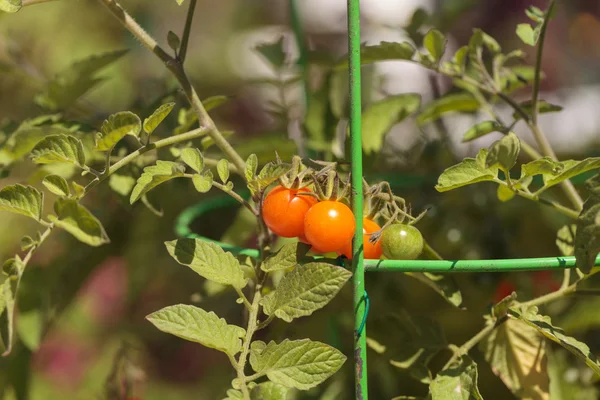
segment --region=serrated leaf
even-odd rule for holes
[[[270,381],[288,387],[306,390],[318,385],[336,372],[342,366],[346,359],[344,355],[336,349],[326,344],[305,339],[292,341],[287,339],[278,344],[273,341],[267,344],[261,342],[258,346],[253,343],[250,354],[250,363],[253,369],[258,373],[266,375]]]
[[[291,165],[287,163],[268,162],[261,170],[255,180],[249,182],[249,187],[257,192],[266,188],[271,184],[287,173],[291,169]]]
[[[402,94],[389,97],[381,101],[372,104],[363,112],[362,121],[362,134],[363,140],[362,144],[364,152],[368,154],[380,151],[383,145],[385,136],[393,126],[403,120],[418,109],[420,105],[420,95],[416,94]]]
[[[22,1],[20,0],[0,0],[0,11],[6,12],[9,13],[15,13],[21,9],[22,5]]]
[[[218,161],[217,166],[217,172],[222,182],[225,183],[229,180],[230,172],[229,167],[229,163],[226,159],[222,159]]]
[[[593,157],[591,158],[587,158],[581,161],[575,160],[566,160],[561,163],[561,168],[559,168],[559,173],[549,178],[545,182],[545,187],[549,187],[555,185],[585,172],[600,168],[600,157]]]
[[[31,157],[33,162],[39,164],[44,164],[61,162],[66,163],[72,163],[82,168],[85,164],[85,156],[83,144],[78,138],[62,134],[47,136],[37,143],[31,152]]]
[[[460,163],[448,168],[441,174],[435,187],[440,192],[448,191],[467,185],[484,181],[490,181],[497,178],[497,169],[491,168],[486,168],[478,163],[476,159],[470,158],[466,158]]]
[[[181,160],[195,171],[199,173],[203,170],[204,166],[204,159],[202,154],[199,149],[195,148],[185,148],[181,150]]]
[[[8,186],[0,190],[0,211],[6,211],[27,216],[39,221],[41,218],[43,203],[43,193],[31,186],[25,186],[18,184],[14,185]]]
[[[286,387],[277,383],[268,381],[259,384],[251,390],[250,396],[251,400],[286,400],[288,391],[289,389]]]
[[[127,50],[120,50],[109,52],[96,55],[77,61],[72,64],[49,81],[45,89],[35,97],[35,102],[50,110],[58,110],[65,109],[71,106],[82,96],[89,90],[104,80],[103,78],[98,78],[97,73],[102,69],[118,60],[129,51]]]
[[[535,329],[547,338],[557,343],[585,362],[587,366],[591,368],[597,375],[600,375],[600,365],[596,357],[585,343],[581,342],[574,338],[566,335],[560,328],[553,326],[550,317],[538,314],[538,308],[534,306],[526,308],[522,311],[514,309],[509,309],[509,314],[514,317],[519,319]]]
[[[536,45],[539,38],[541,26],[534,29],[530,24],[527,23],[517,24],[516,32],[517,36],[526,44],[532,46]]]
[[[57,226],[65,230],[82,242],[95,247],[110,242],[110,241],[100,221],[86,208],[73,199],[59,198],[54,202],[54,209],[56,216],[50,214],[48,218]]]
[[[532,177],[538,175],[542,175],[543,181],[544,183],[549,180],[553,176],[560,174],[564,170],[564,166],[562,163],[553,161],[550,157],[544,157],[539,159],[538,159],[522,165],[521,170],[521,176],[523,177],[528,176]]]
[[[70,196],[70,190],[67,181],[62,177],[58,175],[48,175],[43,179],[42,184],[52,193],[56,195],[66,197]]]
[[[516,163],[520,150],[520,139],[513,133],[511,132],[492,144],[489,148],[486,160],[486,167],[489,168],[499,167],[504,171],[509,171]]]
[[[389,348],[390,364],[397,368],[405,370],[409,373],[411,377],[423,383],[430,383],[432,378],[428,365],[431,360],[437,353],[448,346],[441,325],[429,317],[411,315],[403,309],[399,313],[392,314],[388,319],[391,323],[386,331],[380,338]]]
[[[209,191],[212,187],[213,183],[213,176],[211,171],[207,171],[202,174],[197,174],[193,175],[192,180],[194,186],[197,191],[201,193],[205,193]]]
[[[492,132],[504,132],[504,127],[496,121],[484,121],[479,123],[478,123],[469,129],[463,136],[462,142],[468,142],[476,139],[486,135]]]
[[[310,248],[310,246],[301,242],[292,242],[284,245],[274,254],[266,258],[261,265],[261,269],[266,272],[271,272],[279,270],[284,270],[296,266],[299,262],[306,254]]]
[[[130,195],[131,192],[136,183],[136,179],[130,176],[116,174],[112,174],[109,179],[109,187],[115,192],[120,195],[125,197]]]
[[[514,318],[510,318],[491,332],[489,336],[480,343],[480,348],[493,371],[518,398],[540,400],[549,398],[549,378],[547,372],[546,342],[537,330]],[[489,320],[490,324],[495,322]]]
[[[440,372],[433,381],[430,386],[430,394],[432,400],[483,400],[478,388],[478,377],[477,364],[465,355],[456,363],[447,369]]]
[[[479,102],[474,98],[472,94],[465,92],[447,95],[428,103],[417,117],[417,122],[421,125],[433,121],[450,112],[474,112],[478,110],[480,106]]]
[[[286,55],[283,49],[283,42],[284,38],[282,35],[277,42],[266,44],[259,45],[255,48],[274,68],[278,69],[284,65],[285,61]]]
[[[204,241],[200,239],[189,239],[185,238],[168,242],[164,242],[169,253],[178,263],[189,267],[194,271],[206,279],[219,283],[229,285],[240,289],[246,286],[246,280],[239,262],[230,252],[225,252],[221,247],[214,243]]]
[[[96,141],[95,150],[102,151],[109,151],[123,138],[128,135],[138,137],[141,130],[141,121],[138,116],[131,112],[126,111],[124,112],[120,112],[109,116],[108,119],[103,122],[100,134]]]
[[[558,230],[556,240],[555,242],[560,251],[563,256],[574,256],[574,246],[577,226],[574,224],[570,225],[566,225],[562,227]]]
[[[444,35],[440,31],[436,29],[432,29],[425,35],[423,44],[435,61],[438,62],[440,61],[445,51],[446,45],[446,39]]]
[[[143,123],[143,128],[145,132],[149,135],[153,133],[154,131],[163,121],[170,113],[176,104],[172,102],[168,103],[162,105],[155,110],[152,115],[145,119]]]
[[[245,330],[239,326],[227,324],[226,320],[218,317],[214,312],[206,312],[200,308],[189,305],[180,305],[166,307],[147,316],[146,318],[161,331],[168,333],[186,340],[199,343],[207,347],[221,351],[232,356],[241,351],[242,343],[241,339],[245,334]]]
[[[143,174],[141,175],[132,191],[130,198],[130,203],[133,204],[149,191],[159,185],[169,180],[183,176],[186,168],[182,165],[174,162],[158,160],[156,165],[144,168]]]
[[[382,41],[377,45],[367,45],[361,47],[361,65],[382,61],[399,60],[409,60],[413,57],[415,50],[413,46],[407,42],[401,42],[403,43]],[[348,66],[348,58],[346,54],[336,65],[336,68],[340,69]]]
[[[315,262],[304,265],[295,269],[284,276],[280,282],[276,290],[270,293],[261,300],[265,315],[273,315],[290,323],[294,318],[311,315],[315,311],[323,307],[331,301],[353,274],[343,268],[324,263]]]
[[[245,177],[247,182],[253,181],[255,177],[257,172],[258,166],[258,159],[256,155],[257,154],[251,154],[247,159],[245,165]]]

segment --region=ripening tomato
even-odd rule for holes
[[[282,186],[277,186],[267,194],[264,200],[262,208],[262,216],[268,228],[276,234],[282,237],[290,238],[303,236],[304,232],[304,219],[305,215],[310,208],[318,202],[313,196],[301,195],[297,193],[308,193],[312,191],[309,188],[289,189]]]
[[[364,259],[379,259],[382,254],[382,250],[380,240],[379,240],[374,244],[369,241],[370,236],[368,235],[377,231],[380,230],[380,226],[375,222],[367,218],[363,218],[363,249]],[[339,253],[345,255],[348,259],[352,259],[352,240],[343,247]]]
[[[411,225],[399,224],[392,224],[383,230],[380,240],[383,253],[388,259],[405,260],[412,260],[417,258],[423,250],[424,242],[423,238],[419,230],[415,227]]]
[[[349,207],[340,202],[327,200],[319,202],[310,208],[305,216],[304,223],[304,231],[305,237],[315,250],[322,253],[334,252],[339,250],[351,240],[354,234],[355,228],[355,219],[353,214]]]

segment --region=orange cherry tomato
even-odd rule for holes
[[[306,238],[316,251],[323,253],[334,252],[338,251],[352,239],[355,229],[355,219],[353,214],[349,207],[340,202],[327,200],[319,202],[310,208],[305,216],[304,223],[304,233]]]
[[[380,226],[375,222],[367,218],[363,218],[363,246],[364,250],[363,254],[365,259],[379,259],[382,254],[382,250],[381,245],[379,240],[374,244],[369,241],[370,236],[368,235],[377,231],[380,230]],[[349,241],[338,253],[345,255],[348,259],[352,259],[352,241]]]
[[[264,200],[262,208],[262,216],[268,228],[276,234],[282,237],[290,238],[303,236],[304,232],[304,219],[305,215],[310,208],[318,202],[315,197],[303,195],[298,195],[298,193],[307,193],[312,191],[308,188],[290,189],[281,186],[277,186],[268,193]]]

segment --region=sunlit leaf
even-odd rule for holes
[[[180,305],[166,307],[147,316],[146,318],[161,331],[168,333],[186,340],[199,343],[207,347],[221,351],[233,356],[241,351],[242,345],[241,339],[245,334],[245,330],[239,326],[227,324],[225,320],[219,317],[213,312],[206,312],[200,308],[189,305]]]
[[[477,364],[465,355],[456,363],[452,365],[447,369],[441,371],[432,382],[430,386],[430,394],[432,400],[483,400],[478,388],[478,377]]]
[[[479,102],[470,93],[464,92],[446,95],[427,104],[418,116],[416,121],[421,125],[438,119],[445,114],[451,112],[474,112],[478,110],[480,106]]]
[[[516,163],[520,150],[521,145],[518,137],[514,133],[510,132],[499,140],[493,143],[489,148],[486,160],[486,167],[489,168],[499,167],[504,171],[509,171]]]
[[[229,179],[230,173],[229,167],[229,163],[226,159],[222,159],[218,161],[217,166],[217,172],[222,182],[226,184]]]
[[[205,193],[209,191],[212,187],[213,183],[213,175],[211,171],[207,171],[201,174],[194,174],[192,178],[193,185],[197,191],[201,193]]]
[[[440,192],[448,191],[467,185],[484,181],[490,181],[497,178],[497,169],[491,168],[487,168],[479,164],[476,159],[470,158],[466,158],[458,164],[448,168],[441,174],[435,187]],[[479,152],[487,155],[487,149],[483,149]]]
[[[127,135],[138,136],[141,130],[141,121],[138,116],[130,112],[126,111],[110,115],[108,119],[104,121],[101,128],[101,132],[96,141],[95,149],[99,151],[109,151],[123,138]]]
[[[425,35],[423,44],[435,61],[438,62],[440,61],[445,51],[446,45],[446,38],[441,32],[436,29],[432,29]]]
[[[270,272],[280,270],[284,270],[296,266],[306,254],[311,247],[301,242],[292,242],[284,245],[274,254],[266,258],[261,265],[261,269],[266,272]]]
[[[250,363],[253,369],[258,373],[266,375],[270,381],[288,387],[307,390],[321,383],[336,372],[342,366],[346,359],[344,355],[336,349],[326,344],[305,339],[301,340],[286,340],[278,344],[272,341],[267,344],[263,342],[253,342],[251,346]]]
[[[167,103],[162,105],[157,109],[153,113],[150,117],[146,118],[143,123],[143,129],[147,134],[151,134],[170,113],[174,107],[176,103]]]
[[[0,211],[6,211],[27,216],[39,221],[41,218],[43,203],[43,193],[42,193],[33,187],[16,184],[17,185],[7,186],[0,190]]]
[[[31,152],[31,157],[33,162],[38,164],[61,163],[71,163],[83,168],[85,164],[85,156],[83,144],[78,138],[71,136],[61,134],[48,136],[37,143]]]
[[[185,148],[181,150],[181,160],[187,165],[195,171],[199,173],[203,170],[204,166],[204,159],[202,154],[199,149],[193,148]]]
[[[141,175],[131,193],[130,199],[130,203],[133,204],[149,191],[159,185],[169,180],[183,176],[186,168],[182,165],[174,162],[158,160],[156,165],[144,168],[143,174]]]
[[[66,197],[70,195],[70,190],[68,184],[65,179],[58,175],[48,175],[43,179],[42,184],[52,193],[56,195]]]
[[[542,114],[543,113],[557,112],[563,109],[561,106],[551,104],[545,101],[540,99],[538,102],[538,113]],[[520,104],[521,108],[530,116],[533,109],[531,101],[527,101]],[[522,119],[522,115],[520,113],[514,112],[512,117],[516,120]]]
[[[190,268],[204,278],[222,284],[231,285],[236,288],[242,288],[246,286],[246,280],[239,262],[230,252],[226,252],[217,244],[199,239],[190,239],[186,238],[167,242],[165,242],[168,252],[177,262]]]
[[[20,0],[0,0],[0,11],[6,12],[9,13],[15,13],[21,9],[22,5],[22,1]]]
[[[256,155],[257,154],[251,154],[247,159],[245,165],[245,175],[246,181],[250,182],[250,181],[254,180],[255,177],[257,172],[258,164],[258,159]]]
[[[100,221],[86,208],[73,199],[59,198],[54,202],[54,210],[57,216],[49,215],[49,219],[57,226],[65,230],[82,242],[92,246],[99,246],[110,241]]]
[[[492,132],[504,132],[504,127],[496,121],[484,121],[474,125],[474,126],[467,130],[467,132],[463,136],[462,142],[467,142],[471,141],[486,135]]]

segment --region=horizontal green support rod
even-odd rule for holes
[[[575,257],[549,257],[545,258],[500,259],[496,260],[365,260],[365,271],[392,272],[495,272],[518,271],[529,271],[559,269],[576,268],[576,262]],[[597,256],[595,265],[600,265],[600,256]]]

